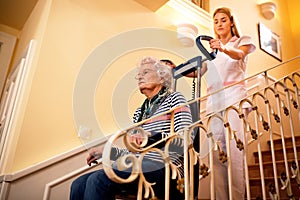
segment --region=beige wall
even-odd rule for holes
[[[43,30],[46,32],[40,40],[41,44],[37,68],[32,70],[35,74],[32,78],[32,85],[29,91],[28,101],[24,113],[23,122],[19,123],[20,127],[18,141],[14,156],[10,157],[14,163],[7,168],[7,172],[14,172],[34,164],[81,145],[81,141],[77,137],[77,128],[74,122],[72,104],[73,92],[76,82],[76,78],[84,62],[93,50],[103,42],[116,35],[123,32],[141,27],[160,27],[167,28],[172,24],[168,20],[161,18],[156,14],[136,2],[131,0],[121,1],[116,0],[110,1],[102,1],[94,0],[84,1],[53,0],[51,4],[48,20],[44,22],[45,26]],[[103,59],[111,54],[110,49],[109,49],[98,59]],[[28,23],[32,24],[37,22],[39,17],[32,17]],[[34,35],[30,29],[23,30],[24,35]],[[136,61],[130,64],[126,63],[121,68],[132,67]],[[104,87],[110,83],[106,83],[98,87]],[[43,11],[43,8],[38,8],[37,12]],[[107,112],[102,114],[106,116]]]
[[[50,9],[51,1],[44,0],[40,0],[37,4],[31,15],[28,20],[23,29],[19,34],[18,39],[18,43],[17,47],[15,51],[14,58],[12,63],[12,67],[16,65],[25,52],[28,45],[31,40],[35,40],[35,48],[33,60],[27,75],[24,79],[24,90],[20,96],[19,109],[16,110],[16,115],[15,122],[11,128],[10,139],[9,137],[8,143],[9,143],[3,164],[1,167],[1,173],[11,172],[15,165],[14,161],[15,153],[20,143],[21,145],[23,140],[19,141],[19,136],[22,137],[23,133],[22,128],[24,116],[27,108],[27,101],[30,94],[32,84],[32,80],[34,76],[35,70],[37,67],[37,63],[39,59],[39,49],[41,48],[42,42],[43,34],[45,30],[48,14],[48,7]],[[32,138],[29,139],[32,141]],[[34,143],[31,144],[34,145]]]
[[[11,149],[5,172],[9,173],[17,171],[39,162],[43,161],[81,145],[80,141],[77,137],[77,130],[73,114],[73,93],[77,77],[82,65],[89,56],[101,43],[122,32],[129,31],[137,28],[152,27],[170,28],[172,20],[158,15],[132,0],[112,0],[108,1],[102,0],[88,0],[84,1],[78,0],[40,0],[33,13],[27,22],[20,38],[20,44],[18,48],[17,55],[21,54],[30,39],[38,40],[37,58],[30,73],[30,79],[27,85],[25,98],[15,131],[14,145]],[[228,1],[211,0],[211,10],[221,5],[230,6],[235,12],[239,19],[244,34],[252,35],[258,47],[256,52],[251,55],[249,65],[249,75],[278,63],[278,61],[261,51],[258,46],[257,23],[262,21],[275,32],[282,36],[283,61],[300,54],[295,49],[293,40],[286,36],[292,34],[286,15],[288,11],[284,0],[278,1],[278,11],[275,19],[268,21],[261,17],[255,0],[243,1]],[[135,62],[131,63],[125,63],[119,68],[131,69]],[[109,48],[99,59],[103,59],[111,53]],[[101,87],[105,88],[107,83],[97,85],[97,90],[101,91]],[[170,52],[166,52],[163,56],[168,56]],[[104,118],[108,113],[102,113]],[[98,106],[99,112],[103,112]],[[115,74],[111,74],[112,79]]]
[[[298,54],[299,56],[300,48],[300,42],[299,38],[300,32],[300,26],[299,22],[300,16],[299,7],[300,9],[300,2],[297,0],[290,0],[288,4],[288,10],[290,14],[290,21],[292,32],[292,36],[294,40],[294,43],[297,49]]]

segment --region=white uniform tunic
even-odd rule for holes
[[[238,60],[233,59],[223,52],[218,52],[216,58],[212,61],[207,61],[207,68],[206,77],[208,94],[221,89],[224,87],[237,82],[244,79],[246,74],[246,65],[248,60],[247,55],[244,59]],[[247,95],[246,87],[244,83],[241,83],[229,88],[224,91],[214,95],[208,97],[207,105],[206,109],[208,113],[219,110],[237,102]],[[238,48],[244,45],[251,45],[250,53],[254,51],[256,47],[255,46],[250,36],[243,36],[239,38],[235,36],[224,46],[231,48]]]

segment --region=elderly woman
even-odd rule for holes
[[[166,112],[171,109],[186,103],[186,100],[181,93],[172,91],[172,85],[173,81],[171,69],[162,62],[152,57],[144,57],[141,61],[138,67],[138,73],[136,76],[140,92],[147,97],[141,107],[137,109],[133,117],[134,124],[158,114]],[[138,180],[131,183],[121,184],[110,180],[102,169],[97,171],[84,175],[76,179],[72,184],[70,198],[71,200],[80,199],[114,200],[116,194],[120,194],[124,190],[129,193],[136,194],[138,185]],[[156,152],[149,152],[144,157],[142,164],[143,173],[147,181],[156,183],[153,187],[158,196],[164,195],[164,180],[164,175],[165,171],[163,161],[160,155]],[[141,127],[150,134],[146,146],[154,143],[169,135],[171,126],[171,114],[154,118],[149,122],[145,122]],[[187,126],[191,124],[191,116],[189,107],[183,106],[175,110],[174,121],[174,131],[178,133]],[[170,153],[170,159],[177,165],[182,164],[179,168],[182,173],[183,169],[182,159],[183,140],[176,138],[171,142]],[[87,159],[89,165],[99,158],[102,152],[102,148],[95,148],[90,150]],[[125,153],[129,153],[127,149],[122,149],[116,148],[111,150],[114,154],[112,159],[115,160]],[[114,168],[116,174],[123,178],[127,178],[130,173],[130,169],[123,171],[119,171]],[[183,196],[178,191],[170,192],[170,199],[183,199]],[[131,138],[135,143],[140,143],[141,139],[136,135]],[[162,144],[157,148],[163,148]]]

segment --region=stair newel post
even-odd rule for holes
[[[258,109],[256,101],[256,97],[258,96],[262,97],[261,93],[258,92],[258,93],[253,94],[252,99],[253,104],[256,105],[251,109],[255,112],[254,117],[255,124],[255,128],[258,133],[257,142],[257,149],[258,153],[259,165],[261,180],[262,193],[263,199],[266,199],[266,192],[265,181],[263,168],[263,164],[261,148],[260,140],[259,123],[260,114],[258,111]]]
[[[228,164],[227,169],[228,177],[229,195],[229,199],[232,200],[233,200],[232,187],[232,168],[231,153],[230,148],[231,150],[230,142],[233,137],[232,134],[233,134],[228,120],[228,114],[229,110],[228,107],[225,111],[224,116],[224,126],[226,129],[226,140],[227,158],[227,162]]]
[[[277,112],[279,116],[277,120],[278,124],[279,122],[280,133],[282,145],[282,149],[283,151],[285,168],[286,180],[282,180],[283,185],[282,189],[284,188],[289,196],[291,196],[293,195],[291,191],[292,191],[291,188],[289,171],[288,160],[287,156],[285,140],[283,126],[282,122],[281,106],[283,102],[282,101],[278,92],[277,87],[278,85],[283,86],[282,82],[276,82],[274,88],[274,95],[276,99],[276,104]]]
[[[211,129],[213,125],[214,122],[211,122],[215,119],[214,118],[221,120],[222,122],[224,121],[223,118],[220,113],[214,113],[213,115],[209,116],[207,123],[208,131],[207,135],[210,139],[209,140],[211,145],[208,147],[210,147],[209,156],[210,174],[211,175],[210,186],[210,197],[211,199],[215,199],[215,178],[214,161],[215,151],[218,151],[219,157],[220,162],[226,162],[227,160],[227,155],[223,155],[222,159],[221,157],[220,159],[220,152],[222,151],[218,144],[218,141],[215,140],[213,136],[213,133]],[[222,160],[222,161],[220,160],[221,158]]]
[[[299,92],[299,88],[297,87],[296,80],[295,80],[297,75],[300,80],[300,74],[297,72],[296,72],[292,74],[292,77],[294,89],[296,98],[295,99],[296,102],[298,107],[297,106],[298,114],[298,119],[300,122],[300,102],[299,98],[300,96]],[[296,156],[294,161],[295,161],[296,168],[299,172],[299,166],[298,159]],[[299,174],[295,176],[296,180],[297,180],[297,176],[299,176]],[[299,190],[300,192],[300,185],[298,182]],[[295,143],[293,140],[293,147],[295,146],[294,143]],[[295,149],[294,152],[295,154]]]
[[[264,89],[264,99],[266,107],[268,122],[268,128],[265,127],[266,131],[269,131],[270,139],[271,150],[272,162],[274,175],[275,189],[277,195],[278,193],[278,200],[280,200],[278,180],[277,174],[277,170],[275,154],[274,148],[273,135],[273,131],[272,127],[271,118],[270,113],[271,115],[271,109],[269,101],[267,98],[267,92],[270,88],[268,87]]]
[[[290,128],[292,140],[294,154],[294,158],[298,169],[299,169],[298,158],[296,146],[295,135],[294,130],[293,119],[292,115],[290,102],[291,98],[290,95],[290,91],[287,86],[287,82],[288,80],[292,81],[291,78],[287,77],[285,77],[284,80],[284,90],[286,94],[287,110],[288,108],[289,114],[288,113]],[[298,95],[297,98],[298,100]]]
[[[208,133],[208,134],[210,138],[210,140],[208,140],[212,143],[210,143],[212,147],[210,151],[209,152],[210,169],[211,170],[210,175],[211,173],[210,190],[210,195],[211,199],[215,199],[214,181],[214,166],[213,168],[214,163],[213,159],[214,153],[214,149],[217,149],[217,144],[213,141],[213,137],[211,132]]]
[[[243,104],[246,102],[249,103],[253,108],[252,101],[251,103],[248,99],[244,99],[240,102],[239,107],[239,114],[240,112],[239,118],[242,120],[243,124],[243,142],[244,146],[243,155],[244,162],[246,187],[247,199],[249,200],[251,199],[250,188],[249,174],[248,165],[248,160],[247,156],[248,148],[248,143],[247,132],[249,124],[248,125],[247,119],[248,121],[247,117],[249,113],[248,111],[244,112]]]

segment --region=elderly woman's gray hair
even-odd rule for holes
[[[173,75],[171,67],[168,66],[161,61],[153,57],[148,56],[143,58],[142,59],[138,65],[138,68],[145,65],[150,65],[154,66],[159,77],[163,79],[162,85],[168,89],[170,91],[174,90],[173,89]]]

